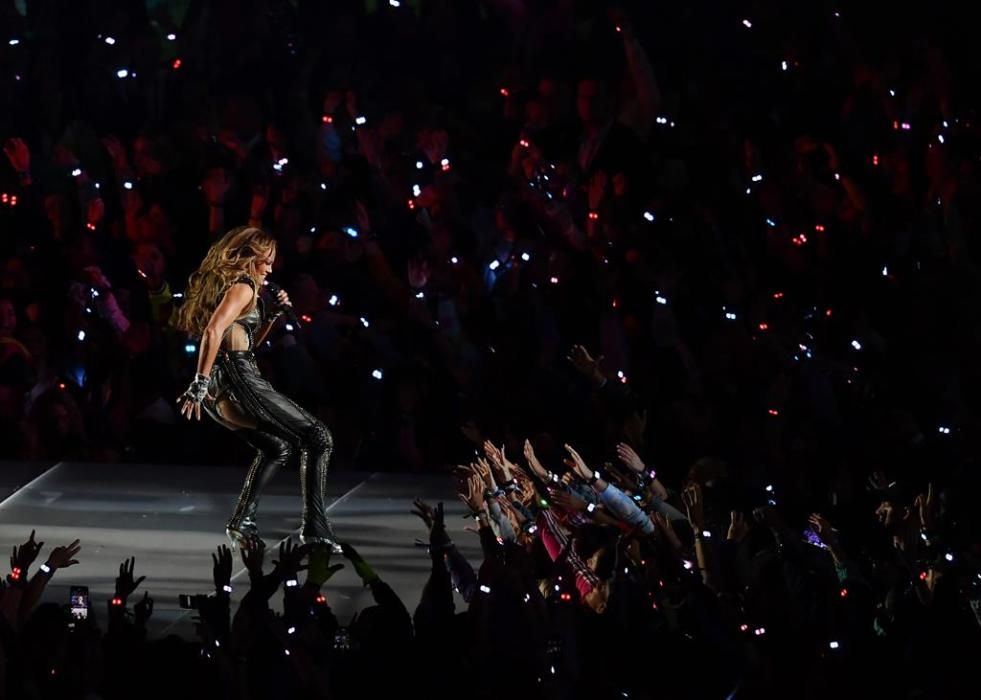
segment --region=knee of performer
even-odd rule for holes
[[[333,436],[329,429],[320,421],[316,421],[310,430],[307,436],[310,448],[316,450],[330,450],[333,446]]]
[[[295,450],[295,446],[288,441],[278,436],[265,432],[262,436],[262,446],[261,450],[271,460],[286,462]]]
[[[275,448],[272,456],[276,459],[284,462],[288,461],[294,451],[294,446],[287,441],[281,438],[275,438]]]

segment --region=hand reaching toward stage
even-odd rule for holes
[[[514,464],[507,460],[505,456],[505,449],[503,445],[499,448],[490,441],[486,440],[483,445],[484,452],[491,465],[496,469],[498,480],[502,483],[510,481],[516,468]]]
[[[414,507],[410,512],[422,519],[426,526],[427,530],[431,531],[434,525],[434,508],[420,498],[416,498],[413,502]]]
[[[216,592],[219,595],[227,593],[226,587],[230,587],[232,571],[232,556],[230,548],[223,544],[218,547],[216,553],[212,553],[213,567],[213,580]]]
[[[604,356],[600,355],[595,359],[591,357],[587,349],[581,345],[573,345],[567,358],[579,372],[591,380],[597,386],[603,385],[606,377],[602,374],[601,367]]]
[[[265,550],[264,545],[261,540],[251,538],[244,541],[241,548],[241,557],[252,581],[263,576],[263,562]]]
[[[351,545],[345,543],[341,545],[344,556],[350,561],[361,578],[365,586],[380,580],[380,578]]]
[[[538,459],[530,440],[526,439],[524,443],[523,452],[525,458],[528,463],[529,467],[536,476],[543,481],[547,481],[548,477],[548,471],[542,465]]]
[[[291,540],[285,540],[279,544],[279,559],[273,561],[276,571],[284,580],[295,579],[298,572],[309,568],[301,564],[302,560],[309,552],[313,545],[297,545]]]
[[[35,530],[32,531],[28,539],[23,545],[13,547],[12,554],[10,559],[11,573],[12,578],[19,581],[26,581],[30,565],[34,562],[44,543],[43,541],[39,543],[35,542]]]
[[[74,558],[81,549],[78,538],[66,546],[59,546],[53,549],[49,555],[47,562],[48,566],[53,569],[64,568],[77,564],[79,562]]]
[[[306,583],[315,585],[318,589],[332,577],[335,573],[344,568],[344,563],[330,564],[332,553],[332,546],[323,544],[317,544],[312,546],[309,552]]]
[[[144,596],[134,607],[134,616],[135,622],[138,627],[145,627],[145,624],[152,614],[153,610],[154,600],[150,598],[148,592],[144,592]]]
[[[142,576],[134,580],[133,576],[133,572],[135,564],[135,557],[132,557],[120,564],[119,575],[116,579],[115,586],[115,597],[121,599],[124,606],[127,599],[145,579],[146,577]]]

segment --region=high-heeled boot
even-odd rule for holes
[[[226,533],[231,540],[238,542],[250,539],[260,539],[256,517],[260,495],[280,467],[288,461],[293,450],[288,442],[268,432],[256,429],[244,429],[240,431],[242,438],[256,449],[257,453],[246,475],[246,479],[232,515],[226,525]]]
[[[334,553],[340,553],[341,548],[326,510],[326,478],[333,445],[331,433],[323,424],[317,421],[313,429],[305,435],[304,446],[300,453],[300,474],[303,503],[302,524],[300,538],[303,543],[321,543],[330,545]]]

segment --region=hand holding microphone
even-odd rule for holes
[[[265,284],[268,291],[276,300],[276,308],[286,317],[287,321],[297,329],[300,327],[300,323],[293,309],[287,293],[281,287],[275,283],[267,280]]]

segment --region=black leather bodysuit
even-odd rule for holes
[[[326,512],[326,477],[333,446],[332,435],[323,423],[288,397],[277,391],[260,374],[254,353],[256,332],[267,318],[261,297],[256,294],[256,302],[248,312],[231,324],[224,337],[211,373],[210,397],[202,405],[210,417],[231,429],[258,451],[248,471],[243,488],[228,525],[229,535],[252,537],[259,536],[255,519],[260,494],[278,469],[295,455],[299,460],[303,505],[301,538],[305,541],[337,542]],[[239,427],[222,417],[218,404],[223,399],[230,401],[239,412],[256,424],[255,428]],[[256,290],[255,282],[249,276],[242,276],[235,282],[244,282]],[[244,345],[245,349],[228,349]]]

